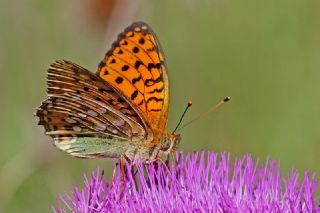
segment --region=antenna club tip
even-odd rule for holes
[[[192,104],[192,100],[189,100],[188,103],[188,107],[192,106],[193,102]]]
[[[223,101],[226,102],[230,101],[231,98],[228,96],[226,97],[225,97]]]

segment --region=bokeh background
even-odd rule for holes
[[[181,149],[185,151],[204,150],[226,151],[231,153],[232,158],[240,157],[249,152],[257,159],[264,161],[267,156],[281,162],[283,174],[289,172],[293,164],[302,174],[306,169],[320,174],[319,156],[320,140],[320,12],[320,0],[271,0],[267,1],[247,0],[238,1],[226,0],[178,0],[174,1],[138,0],[73,0],[67,1],[25,0],[0,2],[0,129],[1,133],[0,176],[0,212],[48,212],[58,194],[71,191],[72,183],[80,186],[82,182],[82,174],[94,170],[99,166],[105,170],[107,177],[112,173],[112,160],[83,160],[70,157],[54,148],[49,137],[44,136],[43,128],[37,125],[37,118],[33,115],[36,108],[46,96],[46,71],[50,63],[57,59],[67,59],[77,63],[95,72],[98,64],[118,33],[134,21],[142,20],[150,24],[157,34],[165,52],[169,69],[171,92],[170,114],[168,128],[172,130],[177,122],[188,100],[192,99],[194,104],[185,121],[189,120],[205,110],[225,96],[232,96],[232,101],[201,120],[189,126],[181,132],[182,136]]]

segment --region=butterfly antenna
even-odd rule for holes
[[[181,117],[180,118],[180,119],[176,127],[173,132],[173,134],[174,134],[176,130],[177,130],[181,123],[187,111],[192,105],[192,101],[190,100],[189,100],[185,109]]]
[[[216,104],[214,105],[209,109],[205,112],[196,117],[178,129],[179,131],[187,126],[192,123],[203,117],[204,117],[211,112],[222,106],[222,105],[230,100],[230,97],[225,97],[225,98],[221,100]],[[182,119],[181,118],[179,123],[180,124]],[[175,131],[177,129],[176,127]]]

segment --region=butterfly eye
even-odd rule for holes
[[[163,151],[167,151],[171,146],[171,140],[168,138],[164,138],[162,142],[161,143],[161,150]]]

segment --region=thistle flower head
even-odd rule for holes
[[[320,212],[319,197],[315,198],[317,183],[315,176],[305,172],[302,182],[299,181],[299,175],[294,169],[286,176],[281,176],[280,169],[280,164],[268,159],[260,167],[249,154],[240,159],[236,159],[231,168],[230,155],[223,153],[219,155],[213,152],[201,152],[190,154],[178,153],[178,165],[171,165],[169,173],[167,167],[160,163],[150,165],[136,164],[136,174],[127,171],[125,180],[121,182],[121,175],[118,171],[116,177],[107,181],[98,169],[96,173],[92,173],[90,180],[84,175],[84,185],[81,189],[75,186],[72,193],[58,197],[58,202],[54,208],[54,212],[64,212],[68,211],[79,212],[203,212]],[[126,165],[128,171],[134,171],[132,165]],[[123,197],[119,195],[123,189]]]

